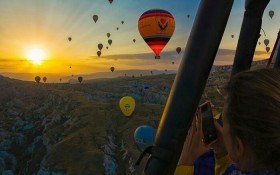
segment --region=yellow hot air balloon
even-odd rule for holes
[[[132,114],[134,110],[136,105],[135,101],[132,97],[128,96],[126,96],[122,98],[119,103],[120,108],[123,113],[126,117],[130,117]]]

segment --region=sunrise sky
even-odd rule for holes
[[[178,55],[175,51],[176,47],[185,47],[194,19],[199,4],[199,0],[116,0],[111,4],[106,0],[0,0],[0,73],[50,73],[63,75],[80,74],[85,74],[109,71],[110,66],[114,66],[119,70],[139,69],[142,70],[155,69],[162,70],[166,69],[171,70],[175,70],[179,67],[180,59],[183,54]],[[144,54],[152,52],[138,32],[138,20],[142,13],[152,8],[160,8],[171,12],[175,18],[176,22],[176,29],[172,38],[164,50],[164,53],[161,60],[155,60],[152,54]],[[244,0],[235,0],[234,7],[220,48],[222,49],[217,58],[216,64],[232,64],[232,60],[236,46],[241,25],[244,9]],[[280,27],[280,0],[271,0],[263,19],[263,28],[271,42],[270,45],[272,47]],[[102,43],[106,48],[108,39],[106,33],[110,32],[113,43],[109,50],[103,49],[102,58],[96,57],[96,52],[98,51],[97,44]],[[268,58],[269,54],[265,54],[265,47],[263,44],[257,47],[258,54],[255,59]],[[42,62],[30,61],[30,57],[35,53],[45,59]],[[275,15],[272,20],[268,15],[269,10],[275,10]],[[97,23],[93,22],[92,17],[95,14],[100,17]],[[68,42],[68,37],[72,37],[72,41]],[[231,37],[232,34],[236,36],[233,40]],[[126,22],[122,26],[121,22],[122,20]],[[186,18],[189,13],[191,18]],[[131,40],[136,39],[136,44]],[[265,39],[263,35],[260,41]],[[174,66],[170,63],[174,61]],[[118,31],[115,29],[119,27]]]

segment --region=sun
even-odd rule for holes
[[[33,49],[27,51],[26,54],[27,57],[30,62],[32,62],[32,64],[37,65],[41,65],[44,60],[46,56],[45,52],[41,49],[37,48],[33,48]]]

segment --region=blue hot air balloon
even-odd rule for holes
[[[150,126],[146,125],[144,125],[139,127],[135,130],[134,137],[135,143],[136,143],[138,148],[141,151],[145,150],[147,147],[152,146],[154,141],[156,132],[154,128]]]

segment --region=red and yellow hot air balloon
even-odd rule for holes
[[[173,34],[175,29],[175,22],[174,18],[171,13],[167,11],[159,9],[154,9],[146,12],[142,14],[138,22],[138,28],[141,35],[145,41],[154,52],[155,53],[155,57],[156,59],[160,59],[160,54],[166,45],[169,41]]]

